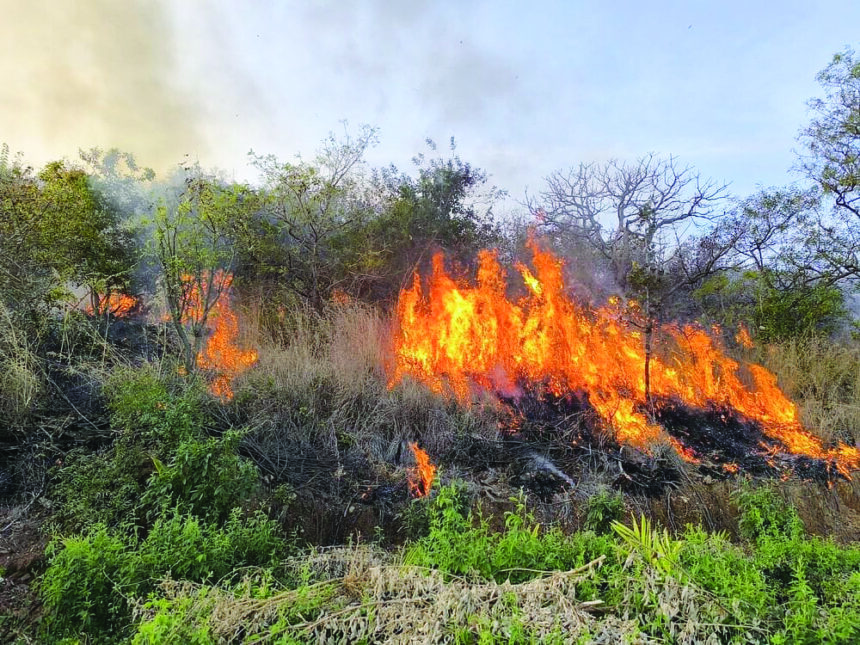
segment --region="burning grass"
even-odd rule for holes
[[[662,414],[679,406],[719,418],[733,417],[753,425],[766,441],[764,451],[784,452],[799,457],[822,461],[846,477],[860,466],[860,450],[841,441],[831,448],[802,425],[798,406],[779,389],[776,376],[761,365],[736,361],[728,356],[717,339],[697,325],[665,324],[657,329],[658,348],[647,360],[641,321],[629,322],[629,315],[616,303],[597,309],[587,308],[568,298],[562,274],[563,262],[530,241],[534,273],[524,265],[517,266],[528,294],[517,300],[510,298],[508,280],[494,253],[482,251],[475,283],[454,279],[445,269],[443,257],[437,254],[425,288],[418,273],[411,287],[402,291],[398,302],[391,386],[408,375],[427,385],[434,392],[451,395],[463,403],[470,402],[478,389],[493,392],[505,399],[515,399],[530,391],[537,397],[578,398],[596,413],[604,427],[611,428],[617,441],[647,451],[660,440],[668,441],[682,459],[696,464],[702,456],[676,431],[667,439]],[[729,443],[734,440],[727,426],[725,436]],[[723,433],[713,432],[712,439],[719,440]],[[734,454],[721,460],[734,463]]]

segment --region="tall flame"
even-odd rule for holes
[[[411,493],[415,497],[422,497],[428,495],[431,489],[437,467],[430,460],[429,455],[414,442],[408,444],[414,455],[416,463],[416,467],[410,472],[408,482]]]
[[[230,304],[232,281],[232,274],[217,271],[211,283],[221,289],[206,319],[207,338],[196,358],[197,367],[213,371],[215,375],[210,385],[210,392],[226,401],[233,398],[232,382],[237,376],[255,364],[258,358],[258,352],[254,349],[242,349],[239,344],[239,328],[238,319]],[[183,276],[183,281],[188,290],[186,296],[188,304],[182,322],[187,323],[202,319],[205,303],[203,296],[209,285],[209,277],[205,275],[200,284],[191,276]]]
[[[397,305],[393,368],[389,384],[393,386],[409,374],[437,393],[450,393],[463,402],[470,400],[476,387],[498,392],[501,373],[508,383],[543,384],[553,394],[583,393],[605,425],[614,429],[618,441],[647,450],[652,442],[667,435],[647,412],[644,344],[641,332],[625,323],[617,304],[595,309],[586,308],[567,297],[559,259],[530,241],[534,272],[522,265],[516,266],[529,292],[516,302],[507,296],[509,283],[494,251],[481,251],[475,283],[457,282],[445,269],[443,257],[437,254],[425,289],[417,272],[411,287],[401,291]],[[860,450],[842,443],[831,449],[801,425],[798,407],[779,389],[775,375],[757,364],[742,365],[725,354],[717,340],[697,325],[665,324],[654,332],[669,346],[650,358],[650,392],[653,399],[677,400],[691,407],[732,409],[758,424],[765,435],[782,443],[788,452],[831,461],[844,475],[860,466]],[[693,461],[697,457],[675,439],[670,442],[682,458]]]

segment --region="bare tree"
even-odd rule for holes
[[[712,244],[708,253],[700,252],[694,264],[684,257],[697,225],[710,221],[723,214],[717,210],[726,193],[726,186],[702,179],[691,167],[679,165],[675,157],[662,158],[654,154],[648,154],[631,163],[615,160],[602,163],[585,163],[565,171],[556,171],[546,178],[547,188],[540,195],[540,205],[528,203],[540,223],[539,228],[563,246],[587,245],[606,261],[618,286],[639,299],[641,310],[637,323],[644,331],[646,398],[650,401],[650,364],[653,351],[653,335],[658,326],[667,299],[680,288],[700,279],[702,272],[713,270],[729,249],[723,244]]]
[[[631,163],[613,160],[601,164],[589,163],[564,171],[556,171],[546,178],[547,188],[540,195],[540,205],[529,202],[530,209],[537,213],[542,231],[562,240],[585,241],[611,264],[614,277],[622,288],[628,287],[628,277],[635,264],[645,267],[657,267],[672,261],[680,246],[676,241],[683,240],[694,223],[713,219],[717,208],[726,192],[726,186],[704,180],[688,166],[680,166],[675,157],[662,158],[650,153]]]

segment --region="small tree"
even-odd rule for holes
[[[728,241],[731,247],[721,273],[712,275],[699,286],[697,295],[709,313],[732,326],[742,322],[749,323],[762,340],[776,340],[808,333],[833,331],[845,313],[841,285],[848,275],[822,257],[819,209],[821,195],[815,190],[784,188],[765,190],[738,202],[725,216],[711,234],[712,239]]]
[[[808,237],[807,244],[817,252],[816,263],[813,269],[829,275],[839,275],[841,280],[855,281],[860,275],[860,178],[860,62],[850,48],[834,56],[830,64],[816,76],[825,91],[824,96],[812,99],[809,104],[813,116],[809,125],[800,132],[800,139],[808,152],[800,158],[801,170],[822,189],[825,198],[834,198],[832,212],[819,214],[815,234]]]
[[[62,162],[54,162],[47,165],[38,175],[41,182],[40,206],[42,210],[43,243],[49,264],[55,267],[59,274],[74,284],[86,287],[93,311],[98,311],[100,296],[115,290],[126,290],[136,261],[136,252],[131,232],[121,225],[121,214],[104,195],[93,187],[89,176],[81,169],[69,168]]]
[[[801,139],[810,154],[802,160],[802,166],[808,176],[821,186],[825,194],[835,196],[835,206],[860,219],[860,61],[855,59],[855,52],[849,48],[833,57],[831,63],[818,74],[817,79],[825,91],[825,97],[812,99],[809,103],[813,116],[812,122],[801,132]]]
[[[213,177],[204,176],[199,169],[194,169],[185,179],[183,190],[173,202],[160,204],[155,210],[153,252],[161,270],[161,284],[166,298],[171,324],[180,342],[186,367],[190,371],[194,369],[197,357],[202,347],[207,320],[212,309],[231,284],[233,266],[236,255],[234,234],[241,221],[257,208],[258,198],[248,187],[238,184],[221,184]]]
[[[64,162],[49,163],[37,174],[30,168],[16,162],[9,163],[7,154],[0,162],[0,270],[6,286],[2,292],[13,310],[34,312],[42,306],[51,306],[69,295],[68,286],[84,286],[88,291],[92,303],[97,304],[99,293],[126,287],[136,260],[136,251],[131,233],[122,226],[121,215],[91,183],[90,178],[82,169],[68,167]]]
[[[426,140],[433,156],[418,155],[413,159],[417,172],[414,176],[399,172],[393,165],[376,173],[374,189],[380,198],[375,215],[357,232],[350,267],[353,276],[359,276],[363,287],[375,297],[384,299],[395,295],[414,269],[435,250],[444,250],[456,261],[472,261],[479,249],[495,244],[500,240],[498,226],[492,221],[492,211],[495,201],[505,193],[489,184],[487,173],[460,159],[452,137],[449,157],[436,156],[437,148],[433,140]]]

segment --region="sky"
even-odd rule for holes
[[[298,154],[309,160],[326,134],[369,124],[379,129],[379,144],[367,154],[371,165],[395,164],[405,171],[428,137],[444,146],[453,135],[461,158],[489,172],[492,181],[516,199],[540,192],[547,173],[584,162],[635,158],[645,153],[672,154],[707,178],[728,183],[735,196],[794,181],[798,132],[808,120],[806,101],[822,92],[814,77],[846,45],[860,50],[860,1],[840,1],[596,1],[336,0],[311,2],[199,0],[0,0],[0,139],[34,165],[62,157],[75,159],[79,148],[119,147],[161,174],[189,159],[243,181],[255,179],[246,153],[273,154],[288,162]]]

